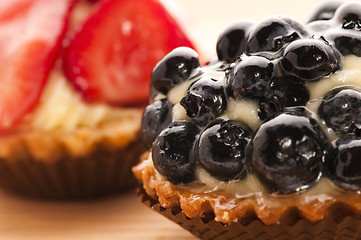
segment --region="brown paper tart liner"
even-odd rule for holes
[[[138,110],[124,118],[106,124],[97,129],[81,128],[71,132],[55,131],[29,131],[22,129],[0,137],[0,187],[15,193],[38,198],[61,199],[78,199],[99,197],[119,193],[127,189],[135,188],[136,184],[135,178],[130,168],[139,162],[139,157],[145,150],[139,138],[139,129],[142,110]]]
[[[39,198],[64,199],[70,199],[93,198],[117,193],[130,188],[135,187],[136,182],[130,170],[132,166],[136,164],[139,154],[142,150],[138,142],[132,142],[123,148],[117,149],[109,149],[100,144],[87,155],[79,158],[70,156],[66,151],[55,161],[48,162],[30,158],[26,158],[16,161],[8,161],[0,158],[0,186],[12,192],[23,195]]]
[[[141,199],[142,203],[171,220],[200,239],[209,240],[213,239],[232,240],[239,239],[256,240],[304,240],[319,239],[326,240],[337,239],[341,240],[361,239],[361,216],[355,216],[353,210],[344,205],[335,203],[330,209],[329,213],[324,219],[314,223],[302,218],[294,209],[290,209],[282,221],[276,224],[266,225],[261,222],[254,214],[250,214],[248,218],[242,222],[236,222],[227,224],[223,224],[214,220],[214,215],[205,213],[203,217],[189,218],[179,209],[168,209],[164,208],[155,200],[149,196],[142,187],[138,187],[138,194]]]

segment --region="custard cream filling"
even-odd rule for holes
[[[78,128],[96,128],[104,124],[119,120],[119,119],[132,118],[139,115],[139,109],[133,108],[128,108],[112,107],[103,103],[88,103],[83,100],[81,95],[77,92],[62,73],[59,69],[55,69],[50,75],[37,106],[28,119],[32,128],[47,131],[53,130],[72,131]]]

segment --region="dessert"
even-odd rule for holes
[[[187,48],[177,48],[160,61],[153,70],[151,81],[154,92],[151,104],[145,109],[142,122],[143,139],[150,148],[150,152],[143,156],[143,161],[132,169],[142,185],[140,192],[143,202],[203,239],[358,239],[361,234],[359,229],[361,213],[361,171],[359,161],[361,150],[360,122],[361,20],[361,4],[357,2],[336,2],[323,5],[313,13],[308,23],[303,25],[291,18],[280,16],[271,16],[257,23],[241,20],[229,26],[220,36],[217,43],[217,58],[205,66],[201,66],[194,51]]]
[[[0,58],[2,74],[0,82],[3,87],[0,95],[0,185],[8,190],[29,196],[62,199],[97,197],[120,192],[125,189],[134,187],[136,182],[130,168],[139,161],[139,157],[145,150],[139,140],[139,128],[145,103],[149,98],[148,83],[153,66],[170,50],[179,46],[193,46],[185,33],[163,4],[155,0],[148,1],[142,0],[133,1],[127,0],[90,1],[82,0],[14,0],[0,3]],[[157,37],[148,38],[153,32],[157,32]]]

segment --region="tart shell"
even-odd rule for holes
[[[181,226],[196,236],[202,239],[357,239],[361,238],[361,220],[360,195],[352,193],[342,193],[338,196],[322,199],[315,198],[311,201],[304,202],[302,197],[295,201],[296,198],[274,199],[273,204],[268,205],[260,204],[260,200],[251,197],[239,198],[221,191],[195,193],[181,186],[174,185],[160,175],[149,161],[144,160],[132,169],[134,174],[142,184],[139,188],[139,195],[143,203]],[[141,159],[147,159],[150,153],[145,153]]]
[[[260,240],[272,239],[277,240],[293,239],[297,240],[312,239],[357,239],[361,238],[361,220],[355,216],[341,216],[339,211],[343,212],[344,206],[340,205],[334,205],[329,215],[320,221],[314,223],[302,218],[299,218],[298,214],[293,214],[291,209],[288,221],[282,221],[276,224],[266,225],[252,215],[248,215],[248,220],[244,222],[236,222],[225,224],[214,220],[214,215],[210,214],[205,214],[202,216],[191,218],[187,217],[184,212],[179,209],[172,209],[163,208],[158,201],[149,196],[141,186],[138,191],[138,194],[144,204],[177,224],[197,237],[204,240],[218,239],[227,240],[241,239]]]
[[[19,194],[38,198],[61,199],[78,199],[99,197],[120,192],[136,186],[136,181],[131,171],[131,167],[139,161],[139,156],[145,151],[139,140],[139,130],[141,110],[136,110],[123,120],[110,123],[98,129],[81,128],[71,132],[55,131],[26,131],[22,129],[17,132],[13,132],[0,138],[0,186],[8,190]]]

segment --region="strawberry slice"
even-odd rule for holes
[[[73,0],[12,0],[0,2],[0,94],[0,132],[7,130],[19,121],[23,115],[29,112],[36,104],[39,98],[48,74],[54,63],[58,54],[63,36],[65,31],[66,23]]]
[[[151,73],[156,63],[167,53],[176,47],[181,46],[193,47],[191,43],[176,21],[159,1],[155,0],[110,0],[100,2],[99,7],[91,15],[75,35],[65,53],[63,62],[66,75],[73,83],[76,89],[80,91],[85,99],[89,101],[100,101],[120,105],[128,105],[146,101],[149,96],[149,85]]]

